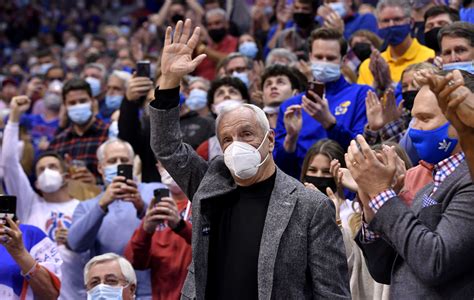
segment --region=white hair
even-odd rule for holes
[[[205,16],[206,20],[210,17],[216,15],[223,17],[227,22],[229,19],[227,14],[225,10],[221,8],[215,8],[206,12]]]
[[[117,261],[120,267],[122,273],[126,280],[130,284],[137,285],[137,280],[135,272],[130,262],[123,257],[114,253],[108,253],[100,255],[94,257],[88,261],[84,268],[84,283],[87,284],[87,280],[89,273],[90,269],[95,265],[106,262],[113,261]]]
[[[107,76],[107,70],[105,66],[103,64],[99,63],[89,63],[84,66],[83,70],[90,68],[94,68],[99,70],[103,74],[103,78],[106,78]]]
[[[256,118],[258,124],[264,132],[268,132],[270,129],[270,125],[265,113],[262,109],[255,105],[246,103],[240,103],[242,104],[231,105],[223,107],[218,116],[216,120],[216,136],[219,138],[218,132],[217,131],[222,120],[225,115],[233,111],[240,109],[246,108],[252,110]]]
[[[128,87],[129,80],[132,78],[132,75],[129,73],[125,71],[118,70],[114,70],[110,76],[109,75],[109,80],[111,77],[115,77],[119,79],[124,82],[124,86],[125,88]]]
[[[188,82],[189,87],[192,84],[196,82],[202,82],[205,87],[206,90],[209,90],[210,88],[210,81],[203,77],[197,76],[190,76]]]
[[[265,66],[269,66],[273,64],[273,62],[274,58],[278,57],[282,57],[286,58],[289,62],[290,65],[297,62],[298,60],[296,54],[285,48],[274,48],[274,49],[270,51],[265,61]]]
[[[99,164],[100,164],[104,161],[105,157],[105,150],[108,145],[115,143],[119,143],[123,145],[127,148],[130,157],[130,161],[133,161],[135,155],[132,146],[127,142],[118,138],[111,138],[101,144],[97,150],[96,154]]]

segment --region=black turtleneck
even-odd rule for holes
[[[206,291],[206,299],[258,299],[258,288],[257,281],[258,259],[261,239],[268,207],[276,176],[276,171],[270,178],[248,187],[238,187],[233,194],[217,199],[212,203],[214,212],[211,217],[211,223],[209,252],[208,277]]]

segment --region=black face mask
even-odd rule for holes
[[[312,26],[315,21],[312,13],[294,13],[293,15],[293,19],[297,26],[301,28],[308,28]]]
[[[404,107],[411,112],[412,108],[413,108],[414,100],[418,92],[419,91],[408,91],[402,93],[402,97],[404,101]]]
[[[310,176],[306,175],[304,178],[304,182],[310,183],[314,185],[317,189],[326,195],[327,195],[326,191],[327,187],[330,187],[333,192],[336,193],[337,187],[336,188],[336,183],[333,177],[322,177]]]
[[[223,39],[227,33],[227,31],[225,28],[222,28],[218,29],[212,29],[208,31],[208,33],[212,40],[216,43],[218,43],[223,40]]]
[[[440,46],[438,40],[438,34],[441,28],[442,27],[438,27],[434,28],[424,34],[425,44],[428,47],[432,49],[437,53],[441,52],[440,51]]]
[[[179,21],[181,20],[182,21],[184,20],[184,16],[180,14],[176,14],[172,16],[171,19],[174,24],[175,24]]]
[[[370,57],[372,51],[371,48],[371,44],[363,42],[353,45],[355,46],[352,49],[354,53],[361,62],[362,62],[368,58]]]

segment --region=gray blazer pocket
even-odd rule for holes
[[[194,269],[194,265],[192,261],[188,269],[188,273],[181,292],[181,300],[197,299],[196,298],[195,284]]]

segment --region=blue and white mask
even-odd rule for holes
[[[459,70],[463,70],[470,73],[474,75],[474,61],[468,61],[466,62],[459,62],[453,63],[443,64],[443,70],[446,71]]]
[[[333,2],[335,3],[330,3],[328,4],[331,9],[335,12],[342,18],[343,18],[347,15],[347,11],[345,6],[343,2]]]
[[[243,42],[239,47],[239,51],[241,54],[246,56],[254,60],[258,52],[258,48],[256,43],[254,42],[246,41],[248,42]]]
[[[93,97],[97,97],[100,94],[101,90],[101,83],[99,79],[89,76],[90,77],[86,77],[85,80],[90,85]]]
[[[123,95],[106,95],[105,100],[106,107],[112,110],[118,110],[124,97]]]
[[[92,116],[92,108],[91,101],[87,103],[77,104],[73,106],[68,107],[67,109],[67,113],[70,120],[74,123],[79,125],[83,125],[89,121]]]
[[[233,77],[240,79],[245,85],[248,89],[250,83],[249,82],[248,74],[245,72],[238,72],[234,71],[232,74],[232,78]]]
[[[122,286],[112,286],[104,284],[99,284],[87,292],[87,300],[122,300],[123,298],[123,291],[124,287]]]
[[[207,92],[196,88],[192,90],[191,91],[188,97],[185,101],[186,106],[190,107],[188,108],[195,111],[198,110],[205,108],[207,105]]]
[[[311,66],[312,74],[315,80],[319,82],[326,83],[335,81],[339,79],[341,75],[340,66],[339,64],[317,61],[319,62],[315,62],[311,63]]]
[[[104,183],[106,187],[107,186],[111,183],[112,183],[113,179],[117,176],[118,170],[118,164],[113,164],[115,165],[109,165],[103,168]]]
[[[452,152],[459,141],[455,138],[451,138],[448,136],[449,122],[440,127],[432,130],[421,130],[410,128],[408,132],[414,146],[420,158],[428,163],[435,164],[447,158],[452,155]]]

